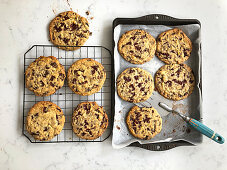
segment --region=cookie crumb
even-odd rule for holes
[[[92,32],[89,32],[89,35],[92,36]]]
[[[90,15],[90,12],[88,11],[86,11],[86,15]]]
[[[116,127],[119,131],[120,129],[120,128],[117,124]]]
[[[91,20],[95,19],[93,18],[95,17],[90,17]]]

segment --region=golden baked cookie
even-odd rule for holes
[[[90,95],[100,91],[104,83],[106,78],[106,74],[104,68],[101,63],[89,58],[85,58],[83,59],[77,60],[76,62],[72,64],[68,71],[67,77],[68,83],[69,86],[74,93],[85,96],[86,95]]]
[[[29,65],[25,72],[25,83],[27,88],[35,93],[36,96],[48,96],[54,93],[64,85],[64,81],[66,76],[65,73],[65,69],[55,57],[51,56],[47,57],[41,56],[38,58],[33,62]]]
[[[155,85],[159,93],[163,96],[169,99],[174,100],[181,100],[187,98],[192,92],[194,88],[195,84],[195,80],[192,69],[188,66],[185,64],[172,64],[168,65],[165,65],[160,68],[159,69],[156,73],[155,78]]]
[[[150,34],[143,30],[135,29],[134,29],[123,34],[120,39],[118,43],[118,50],[121,55],[123,58],[131,63],[136,64],[142,64],[151,60],[153,57],[155,53],[156,47],[156,40]]]
[[[108,126],[108,117],[103,108],[104,107],[100,107],[96,102],[81,102],[76,108],[73,114],[72,121],[72,125],[74,133],[80,138],[84,139],[91,140],[95,139],[101,136],[104,132]]]
[[[52,20],[49,26],[49,34],[51,42],[56,45],[65,46],[81,46],[86,42],[89,37],[90,32],[89,31],[89,24],[86,18],[82,17],[76,13],[72,11],[69,11],[61,13]],[[58,47],[65,50],[75,50],[81,47]]]
[[[154,89],[154,84],[152,76],[149,72],[140,68],[128,68],[125,70],[118,76],[117,81],[117,91],[119,96],[124,100],[129,102],[136,103],[141,102],[147,100],[151,96]]]
[[[156,135],[160,133],[162,128],[162,119],[157,110],[152,107],[148,108],[145,107],[141,108],[137,106],[133,106],[135,107],[132,107],[127,116],[126,121],[128,128],[131,134],[136,137],[142,139],[148,140],[152,138]]]
[[[60,107],[53,103],[48,101],[41,101],[33,105],[33,106],[28,113],[27,118],[26,124],[26,128],[29,134],[30,134],[37,140],[44,141],[48,141],[50,140],[60,133],[63,128],[65,121],[65,117]]]
[[[192,45],[191,41],[183,31],[177,28],[176,28],[163,32],[158,36],[157,41],[156,56],[158,56],[158,58],[167,64],[176,63],[180,64],[181,63],[182,63],[188,59],[191,53],[192,49]]]

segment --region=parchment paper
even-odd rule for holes
[[[154,78],[155,73],[164,63],[155,56],[152,60],[142,65],[138,65],[132,64],[123,59],[120,55],[117,49],[117,45],[118,41],[122,34],[129,30],[136,29],[141,29],[145,30],[151,34],[155,39],[161,32],[177,27],[183,30],[192,42],[193,46],[192,52],[190,58],[184,63],[189,65],[192,69],[195,75],[196,83],[193,93],[187,98],[183,100],[179,101],[173,101],[166,99],[160,95],[157,91],[154,91],[150,99],[145,102],[139,103],[135,105],[141,106],[145,106],[149,107],[152,106],[158,111],[162,118],[163,124],[161,133],[160,133],[153,138],[149,140],[141,140],[136,138],[132,136],[128,130],[125,120],[127,114],[131,107],[133,107],[135,104],[127,102],[123,100],[119,97],[115,87],[115,112],[113,130],[112,146],[115,148],[122,148],[132,143],[137,141],[142,144],[153,143],[168,142],[180,140],[184,140],[194,144],[202,143],[202,138],[201,134],[193,129],[189,128],[187,125],[179,116],[172,113],[169,113],[158,106],[158,102],[163,102],[167,104],[174,109],[179,111],[186,115],[190,116],[198,120],[201,120],[201,104],[202,100],[201,95],[201,89],[199,88],[200,78],[200,66],[201,62],[200,49],[200,26],[197,24],[193,24],[189,25],[174,26],[154,25],[118,25],[114,30],[114,40],[115,44],[114,53],[115,81],[116,83],[117,76],[124,70],[129,67],[139,67],[144,69],[150,72]]]

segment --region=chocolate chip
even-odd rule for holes
[[[56,77],[55,76],[51,76],[50,81],[53,81]]]
[[[194,81],[195,80],[191,79],[188,81],[192,84]]]
[[[50,84],[52,87],[56,87],[55,86],[51,81]]]
[[[146,114],[145,116],[145,117],[144,121],[143,119],[144,123],[150,123],[150,119],[152,118],[148,118]]]
[[[86,134],[84,132],[80,135],[84,136]]]
[[[88,112],[89,111],[91,107],[90,104],[83,104],[83,106],[84,110]]]
[[[43,77],[46,77],[49,73],[48,69],[47,71],[46,69],[43,75]]]
[[[136,50],[141,51],[141,47],[137,46],[135,46],[135,48]]]
[[[125,77],[123,77],[126,82],[132,81],[131,80],[131,78],[129,77],[123,76]]]
[[[51,67],[47,66],[46,65],[46,69],[49,69]]]
[[[43,110],[44,113],[47,113],[48,111],[47,107],[44,107]]]
[[[70,26],[72,31],[77,30],[79,30],[79,26],[77,24],[73,23],[72,22],[71,26]]]
[[[76,84],[77,81],[75,77],[72,81],[73,84]]]
[[[133,92],[135,89],[135,88],[133,84],[130,84],[129,87],[132,88]]]
[[[167,85],[168,83],[168,87],[171,87],[172,86],[172,82],[168,80],[166,83]]]
[[[139,79],[139,76],[134,76],[134,79],[137,80]]]
[[[137,38],[134,36],[129,39],[135,40]]]
[[[66,43],[64,44],[68,44],[68,43],[70,39],[66,38],[65,38],[62,40]]]
[[[129,42],[124,45],[133,45],[131,44],[133,43]]]
[[[143,83],[139,83],[138,86],[139,87],[141,87]]]
[[[85,125],[89,125],[88,124],[87,120],[84,121]]]
[[[51,66],[55,68],[57,68],[59,66],[55,63],[57,62],[54,62],[50,63]]]
[[[42,88],[44,85],[45,85],[43,81],[42,80],[40,82]]]
[[[143,87],[139,90],[142,91],[146,90],[145,89],[145,87]]]
[[[136,58],[141,58],[141,56],[135,55]]]
[[[44,131],[47,131],[49,129],[46,127],[44,127]]]
[[[37,113],[33,116],[37,117],[38,115],[38,113]]]
[[[54,29],[58,32],[62,31],[61,27],[57,27],[55,24]]]
[[[70,19],[69,18],[68,15],[64,16],[65,21],[66,20]]]
[[[97,118],[98,119],[99,119],[99,115],[97,114],[95,114]]]
[[[59,108],[56,109],[60,112],[61,112],[61,109]]]

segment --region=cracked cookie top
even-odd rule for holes
[[[25,83],[27,88],[35,93],[36,96],[48,96],[54,93],[60,88],[64,85],[64,81],[66,76],[65,73],[65,69],[55,57],[51,56],[47,57],[41,56],[38,58],[33,62],[29,65],[25,72]]]
[[[144,101],[148,99],[152,94],[154,88],[154,84],[152,76],[149,72],[140,68],[128,68],[125,70],[118,76],[117,81],[117,91],[119,96],[124,100],[129,102],[136,103]]]
[[[187,98],[192,92],[194,88],[195,83],[195,79],[191,68],[185,64],[171,64],[169,65],[165,65],[160,68],[159,69],[156,73],[155,78],[155,85],[159,93],[163,96],[169,99],[174,100],[181,100]]]
[[[126,121],[128,128],[131,134],[136,137],[142,139],[148,140],[152,138],[156,135],[161,132],[162,126],[162,119],[157,110],[152,107],[148,108],[144,107],[141,108],[137,106],[133,106],[135,107],[132,107],[127,116]]]
[[[72,121],[72,125],[74,133],[80,138],[85,139],[91,140],[95,139],[99,137],[103,134],[106,129],[108,125],[108,117],[103,108],[104,107],[99,106],[96,102],[83,102],[79,104],[78,105],[73,114]]]
[[[33,105],[33,106],[28,113],[27,118],[26,124],[26,128],[29,134],[30,134],[37,140],[44,141],[48,141],[50,140],[60,133],[63,128],[65,121],[65,117],[60,107],[53,103],[48,101],[41,101]]]
[[[158,37],[156,43],[157,41],[156,56],[161,60],[167,64],[176,63],[180,64],[187,60],[191,54],[192,49],[192,45],[191,41],[183,31],[177,28],[175,28],[161,33]]]
[[[76,62],[72,64],[68,71],[67,77],[68,83],[69,86],[74,93],[85,96],[86,95],[90,95],[100,91],[104,83],[106,78],[106,74],[104,68],[101,63],[89,58],[85,58],[83,59],[77,60]]]
[[[153,57],[155,53],[156,47],[156,43],[155,38],[153,38],[150,34],[143,30],[136,29],[127,32],[122,35],[118,43],[118,50],[122,57],[129,62],[135,64],[142,64],[151,60]]]
[[[69,46],[82,46],[86,41],[89,37],[90,32],[89,31],[89,25],[87,19],[83,17],[72,11],[69,11],[61,13],[52,20],[49,26],[49,34],[51,42],[56,45]],[[65,50],[75,50],[81,47],[58,47]]]

